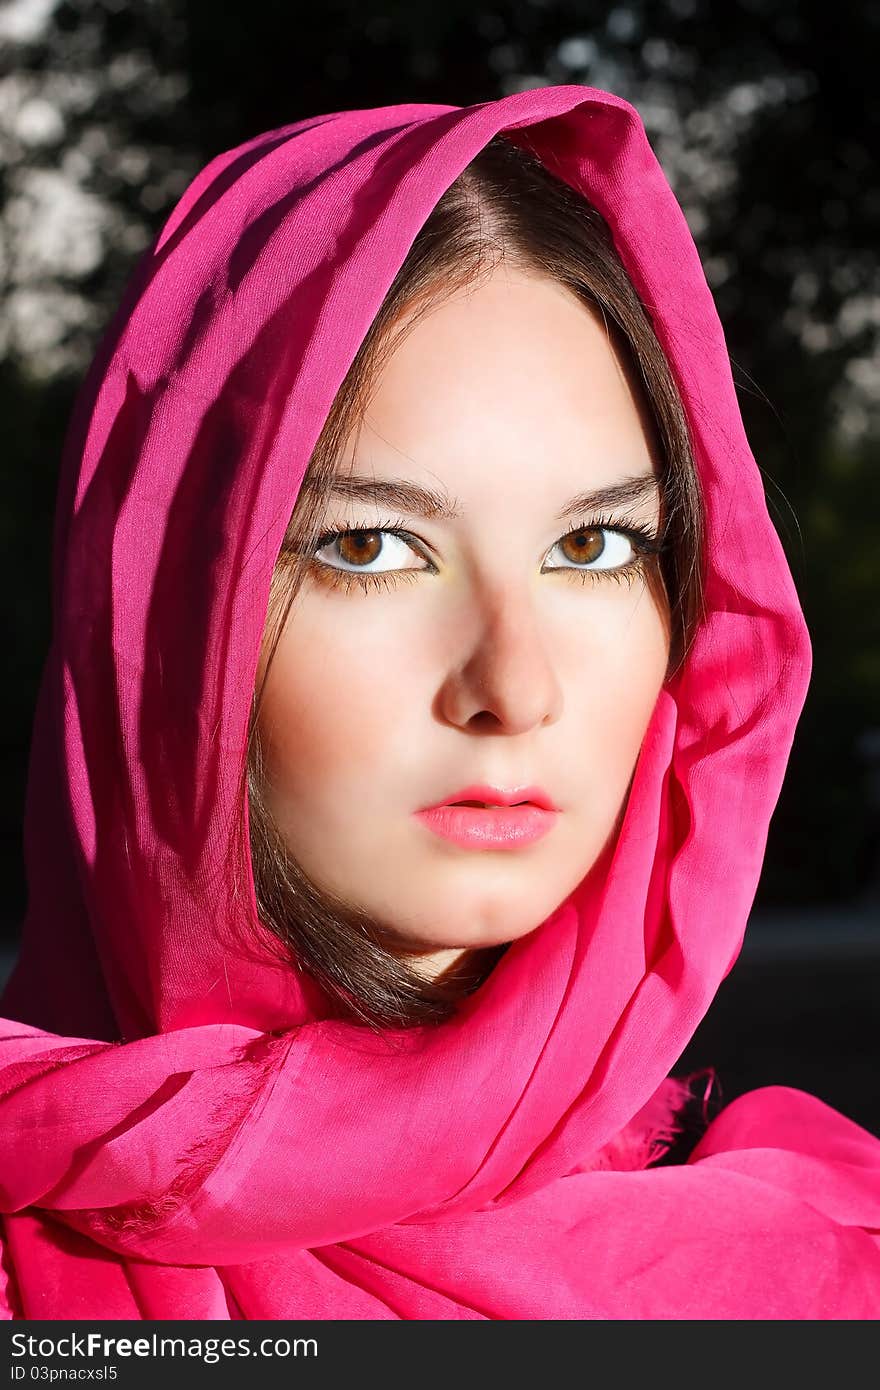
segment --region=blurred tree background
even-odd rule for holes
[[[815,675],[770,836],[759,907],[869,901],[878,889],[878,759],[880,755],[880,390],[878,386],[880,190],[874,158],[880,134],[880,4],[809,4],[799,0],[634,0],[615,6],[547,0],[447,0],[439,7],[420,0],[325,0],[321,6],[278,0],[224,6],[202,0],[7,0],[0,5],[0,273],[3,307],[0,347],[0,410],[4,424],[2,525],[7,648],[2,727],[6,789],[1,812],[7,928],[14,931],[25,907],[20,825],[36,689],[48,640],[52,516],[61,446],[73,395],[130,269],[193,174],[214,154],[256,133],[314,114],[407,101],[465,105],[552,82],[610,88],[634,103],[689,220],[725,327],[746,426],[814,638]]]

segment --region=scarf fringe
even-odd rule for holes
[[[695,1101],[700,1103],[699,1118],[704,1128],[710,1121],[709,1106],[720,1098],[720,1084],[715,1067],[706,1067],[693,1072],[682,1078],[667,1077],[648,1101],[618,1133],[575,1171],[603,1170],[630,1171],[642,1169],[658,1163],[691,1124]]]

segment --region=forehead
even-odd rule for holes
[[[338,472],[356,479],[402,477],[436,493],[436,514],[507,498],[562,505],[576,490],[609,486],[658,469],[647,401],[635,385],[631,368],[615,347],[602,319],[560,283],[501,266],[477,284],[441,300],[410,325],[376,376],[364,415],[343,450]]]

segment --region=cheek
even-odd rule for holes
[[[335,633],[333,641],[307,629],[312,625],[296,619],[282,637],[270,667],[260,718],[260,729],[270,781],[281,792],[299,794],[299,804],[321,800],[345,805],[345,794],[363,795],[365,781],[393,754],[397,721],[393,700],[404,697],[405,666],[398,661],[398,653],[383,652],[361,632],[350,634],[350,640]]]
[[[637,759],[638,753],[666,675],[670,649],[668,616],[643,590],[622,620],[619,614],[593,634],[589,662],[581,662],[583,686],[578,706],[584,756],[606,776],[610,795],[623,796]]]

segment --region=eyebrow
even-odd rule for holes
[[[370,502],[396,508],[410,515],[443,520],[461,517],[460,504],[442,491],[425,488],[407,480],[394,478],[380,479],[337,475],[330,483],[329,490],[331,495]],[[578,513],[641,502],[659,493],[659,482],[653,472],[631,476],[609,486],[580,493],[571,498],[556,515],[556,520],[563,521]],[[319,486],[306,478],[302,487],[307,490]]]

